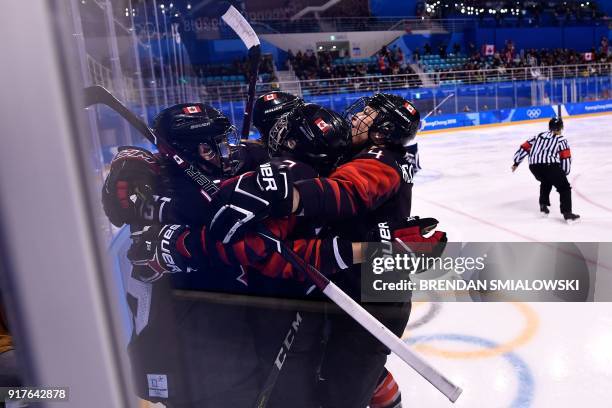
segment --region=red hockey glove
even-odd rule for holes
[[[112,160],[109,173],[105,181],[102,191],[102,202],[104,210],[109,219],[118,228],[124,224],[148,224],[155,220],[155,201],[153,194],[160,182],[161,166],[156,157],[146,150],[136,147],[121,147],[119,152]]]
[[[368,241],[394,244],[392,248],[396,251],[405,251],[414,256],[423,255],[427,257],[437,257],[441,256],[446,246],[448,240],[445,232],[437,231],[430,235],[427,235],[436,228],[438,221],[433,218],[409,217],[399,221],[392,220],[379,222],[375,228],[368,235]],[[374,246],[368,249],[368,258],[383,256],[389,246]]]
[[[409,217],[401,223],[393,225],[392,236],[395,241],[402,247],[408,251],[418,254],[423,254],[430,257],[439,257],[443,252],[448,240],[445,232],[437,231],[430,235],[426,236],[437,227],[439,221],[434,218],[429,218]]]

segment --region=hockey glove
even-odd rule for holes
[[[438,221],[433,218],[424,218],[416,217],[409,217],[400,221],[389,221],[379,222],[375,228],[368,235],[368,242],[379,242],[392,244],[395,251],[407,252],[413,256],[423,255],[430,258],[440,257],[444,250],[448,240],[445,232],[437,231],[430,235],[427,235],[436,228]],[[368,258],[382,256],[378,251],[368,250]]]
[[[134,267],[134,277],[144,282],[152,282],[158,280],[166,273],[190,272],[196,270],[193,266],[193,260],[185,242],[191,231],[188,227],[180,225],[165,225],[163,226],[147,226],[142,230],[130,234],[133,242],[127,254],[128,258]]]
[[[259,166],[256,172],[250,172],[228,180],[223,183],[219,191],[215,194],[212,204],[212,217],[208,225],[208,230],[213,238],[225,244],[234,242],[242,237],[247,230],[254,229],[256,224],[271,215],[276,216],[289,215],[291,211],[293,195],[293,182],[287,169],[270,163],[267,163]]]
[[[445,232],[440,231],[436,231],[429,236],[425,236],[436,228],[438,224],[438,220],[434,218],[422,218],[416,217],[409,217],[401,223],[394,225],[392,232],[393,239],[403,248],[407,251],[418,254],[423,254],[429,257],[440,257],[446,246],[448,240]]]
[[[102,202],[104,210],[109,219],[117,228],[125,224],[148,224],[156,218],[157,210],[164,202],[154,198],[153,193],[156,189],[160,179],[161,167],[156,157],[146,150],[136,147],[122,147],[111,163],[110,172],[106,178],[102,191]]]

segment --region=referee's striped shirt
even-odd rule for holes
[[[544,132],[530,139],[521,145],[514,156],[514,163],[517,167],[526,156],[529,156],[529,164],[550,164],[559,163],[567,176],[570,172],[571,168],[571,152],[568,142],[564,136],[557,136],[551,132]]]

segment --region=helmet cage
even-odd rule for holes
[[[274,124],[270,130],[269,135],[267,142],[267,146],[270,157],[273,157],[277,155],[281,152],[282,148],[290,129],[290,125],[288,119],[290,111],[282,115]]]
[[[378,112],[374,109],[366,115],[365,108],[368,106],[371,99],[370,97],[361,97],[354,102],[343,111],[343,117],[352,127],[358,130],[364,129],[353,135],[357,137],[367,133],[368,137],[375,121],[374,114]],[[365,124],[365,128],[362,128],[362,124],[370,122],[369,124]]]

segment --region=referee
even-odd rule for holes
[[[560,196],[560,210],[564,218],[568,222],[576,221],[580,216],[572,213],[571,187],[567,179],[571,168],[571,152],[566,138],[561,134],[563,130],[563,122],[561,118],[554,117],[549,122],[549,131],[541,133],[522,144],[515,154],[512,169],[513,173],[525,157],[529,155],[529,169],[540,183],[540,194],[539,198],[540,210],[543,215],[549,215],[550,200],[549,198],[553,185],[557,190]]]

